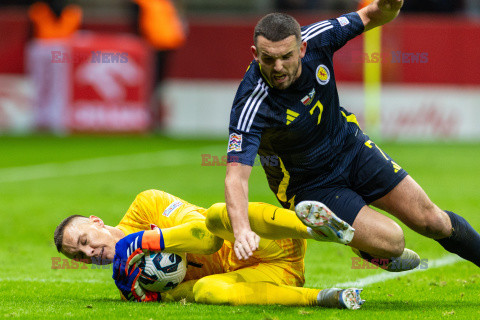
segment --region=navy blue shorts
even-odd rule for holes
[[[339,217],[343,220],[352,225],[355,219],[362,207],[375,201],[387,194],[409,174],[394,162],[391,157],[378,147],[374,143],[367,139],[348,168],[338,177],[327,184],[310,189],[298,192],[295,197],[295,205],[300,202],[306,200],[312,200],[319,201],[325,204]]]

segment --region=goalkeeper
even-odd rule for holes
[[[86,217],[75,214],[63,220],[55,230],[54,240],[58,251],[70,258],[98,264],[114,262],[114,280],[124,299],[142,301],[177,301],[184,298],[188,301],[212,304],[230,304],[234,305],[259,304],[304,305],[358,309],[363,302],[359,295],[361,290],[355,288],[345,289],[333,288],[324,290],[304,288],[304,258],[307,238],[346,244],[352,239],[354,230],[318,202],[305,202],[298,205],[296,210],[309,213],[313,227],[304,226],[292,211],[263,203],[249,203],[249,213],[252,226],[261,237],[260,248],[249,260],[239,260],[232,244],[234,239],[225,204],[215,204],[208,209],[201,208],[165,192],[157,190],[147,190],[138,195],[117,227],[106,226],[100,218],[94,216]],[[144,250],[187,253],[187,273],[182,283],[172,290],[162,293],[145,292],[136,281],[140,271],[134,264],[142,255]]]

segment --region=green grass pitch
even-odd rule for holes
[[[2,264],[0,275],[0,317],[27,318],[67,318],[98,319],[109,318],[152,319],[246,319],[250,320],[327,319],[480,319],[480,270],[472,264],[464,261],[434,267],[435,262],[448,254],[437,243],[416,234],[404,226],[407,246],[429,261],[429,269],[382,281],[376,278],[364,287],[363,297],[368,301],[360,311],[338,310],[304,307],[262,306],[214,306],[184,303],[148,304],[125,303],[120,301],[111,276],[111,269],[52,269],[52,259],[61,257],[53,246],[53,229],[67,215],[76,213],[99,215],[107,224],[116,225],[137,193],[150,188],[162,189],[193,203],[207,207],[213,203],[223,201],[224,166],[202,166],[202,153],[220,157],[225,154],[226,141],[183,141],[159,137],[81,137],[66,138],[36,136],[32,137],[0,137],[0,257]],[[476,229],[480,231],[480,144],[386,144],[380,145],[423,186],[433,201],[443,208],[452,210],[466,217]],[[389,273],[371,269],[352,269],[352,251],[340,245],[309,242],[306,261],[306,286],[321,288],[341,283],[352,282]],[[250,200],[278,204],[268,188],[262,168],[255,166],[250,183]]]

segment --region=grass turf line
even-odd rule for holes
[[[0,229],[0,257],[4,262],[0,277],[9,281],[0,281],[0,316],[26,318],[132,318],[144,319],[170,317],[177,319],[289,319],[347,318],[366,319],[384,317],[410,319],[436,319],[444,317],[459,319],[474,319],[479,317],[478,268],[467,262],[421,272],[365,287],[364,296],[368,302],[360,312],[301,307],[263,306],[230,307],[175,303],[156,305],[127,304],[119,301],[111,276],[111,270],[51,270],[51,257],[59,256],[53,245],[53,230],[62,218],[71,213],[97,214],[112,226],[119,221],[138,192],[151,188],[159,188],[202,206],[223,201],[223,183],[225,166],[201,166],[201,153],[223,154],[226,141],[185,141],[155,137],[83,137],[67,138],[45,137],[17,138],[1,137],[2,155],[0,159],[0,168],[6,168],[54,162],[58,163],[118,155],[146,153],[165,150],[182,149],[192,162],[180,163],[175,167],[159,167],[111,172],[100,172],[79,176],[62,176],[37,180],[0,183],[1,222]],[[479,208],[480,170],[476,164],[480,158],[480,144],[385,144],[380,146],[388,153],[418,181],[437,204],[465,216],[476,228],[480,228]],[[378,274],[383,271],[366,269],[351,270],[351,258],[355,256],[345,246],[309,242],[307,254],[307,286],[322,287]],[[437,259],[446,253],[434,242],[418,235],[402,225],[405,231],[407,246],[419,252],[422,258]],[[268,188],[263,171],[260,167],[254,167],[250,184],[250,200],[278,204]],[[50,279],[45,283],[34,279]]]

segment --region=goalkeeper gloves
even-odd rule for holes
[[[151,251],[160,251],[164,249],[163,235],[159,228],[149,231],[143,231],[131,234],[118,241],[115,248],[115,254],[113,264],[113,278],[117,287],[121,292],[124,298],[129,301],[160,301],[161,297],[159,293],[145,291],[139,284],[137,280],[142,271],[137,265],[146,252]]]

